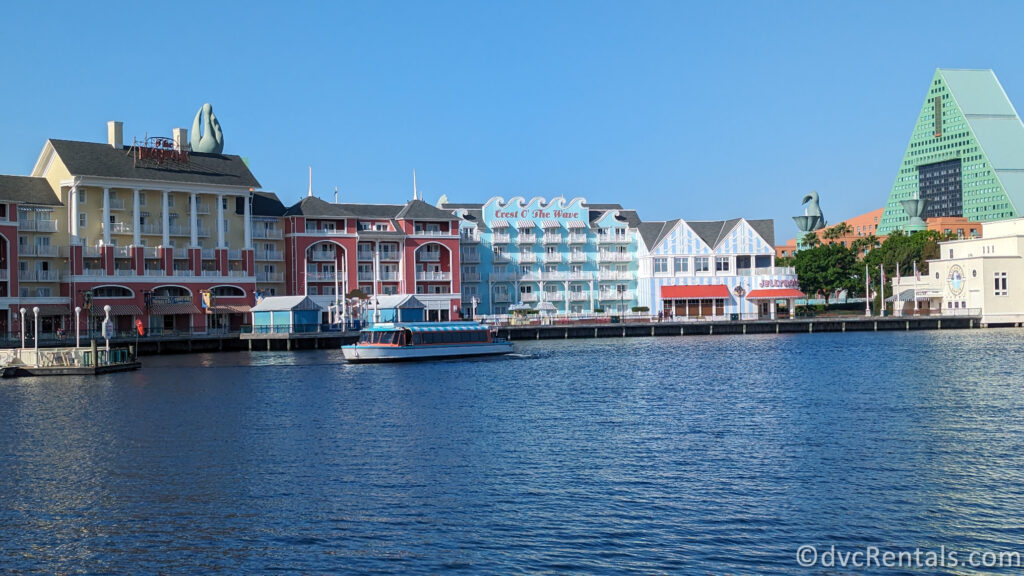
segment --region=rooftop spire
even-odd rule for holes
[[[418,198],[417,194],[416,175],[415,168],[413,171],[413,200],[415,200]]]
[[[308,196],[311,197],[313,196],[312,177],[312,168],[310,164],[309,169],[309,183]]]

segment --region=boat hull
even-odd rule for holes
[[[476,356],[505,354],[513,352],[513,344],[509,342],[492,342],[460,345],[400,346],[367,346],[358,344],[342,346],[342,351],[346,360],[353,363],[370,362],[390,362],[458,358]]]

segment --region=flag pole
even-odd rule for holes
[[[914,285],[914,290],[913,294],[914,298],[914,313],[917,317],[918,310],[917,291],[917,287],[919,276],[917,271],[916,260],[913,264],[915,280]]]
[[[865,317],[871,317],[870,304],[870,279],[868,266],[869,265],[865,264]]]
[[[880,315],[885,317],[885,279],[884,268],[883,264],[879,264],[880,272]]]

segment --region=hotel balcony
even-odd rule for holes
[[[506,244],[510,243],[511,239],[510,235],[507,233],[499,233],[495,232],[492,236],[492,244]]]
[[[374,276],[373,272],[364,272],[362,271],[357,273],[357,280],[361,282],[370,282],[374,281]]]
[[[587,241],[587,235],[580,233],[570,233],[568,236],[568,240],[570,244],[585,244]]]
[[[190,236],[191,232],[189,226],[185,226],[176,224],[170,224],[168,229],[170,236]]]
[[[531,292],[526,293],[520,293],[520,300],[525,303],[538,302],[538,297],[537,293]]]
[[[316,262],[335,262],[337,259],[336,252],[332,251],[327,251],[315,250],[310,256],[310,260]],[[370,258],[372,261],[372,253]]]
[[[146,235],[162,235],[162,224],[150,224],[140,224],[140,230],[141,234]]]
[[[385,282],[400,282],[400,274],[396,271],[382,271],[379,273],[380,277],[380,281]]]
[[[599,253],[598,259],[601,261],[628,262],[633,261],[633,255],[626,253],[603,251]]]
[[[361,261],[373,261],[374,257],[372,251],[368,250],[357,250],[357,259]]]
[[[461,278],[462,282],[467,283],[477,283],[481,281],[481,275],[477,272],[473,272],[471,273],[463,273]]]
[[[521,244],[529,244],[534,243],[538,240],[536,234],[532,233],[520,233],[517,238],[517,241]]]
[[[414,229],[413,234],[415,236],[442,237],[448,237],[453,235],[446,231],[438,230]]]
[[[505,272],[499,273],[490,273],[488,279],[492,282],[511,282],[517,280],[517,276],[515,273]]]
[[[166,275],[165,271],[161,268],[150,268],[146,267],[143,274],[145,276],[164,276]]]
[[[432,282],[451,281],[451,272],[432,272],[416,271],[416,281],[421,282],[425,281],[428,282]]]
[[[510,302],[510,298],[508,293],[500,292],[494,294],[493,299],[495,303],[506,303]]]
[[[252,229],[252,237],[255,239],[282,239],[282,231],[275,228],[266,229],[268,228],[259,228],[257,227]]]
[[[598,272],[598,280],[634,280],[634,273],[626,271],[613,271],[603,270]]]
[[[562,234],[554,233],[545,233],[542,240],[543,244],[558,244],[562,242],[563,238]]]
[[[174,269],[172,275],[178,277],[192,277],[196,276],[193,270],[186,269]]]
[[[589,292],[575,291],[569,291],[569,300],[574,302],[585,301],[589,301],[590,297]]]
[[[96,246],[83,246],[83,258],[96,258],[101,257],[102,251],[100,247]]]
[[[144,258],[159,258],[159,251],[157,247],[143,247]]]
[[[210,214],[210,205],[207,203],[197,203],[197,207],[196,212],[197,215],[206,215]],[[187,212],[191,214],[191,203],[186,208]]]
[[[215,253],[215,249],[209,248],[203,248],[200,250],[201,258],[204,259],[215,259],[216,255]]]
[[[339,270],[337,273],[333,272],[322,272],[310,271],[306,273],[306,280],[309,282],[333,282],[337,279],[339,283],[343,283],[346,277],[346,274],[344,270]],[[372,276],[368,280],[372,280]]]
[[[270,250],[256,250],[255,253],[255,260],[270,261],[280,261],[284,260],[283,253],[282,251]]]
[[[44,257],[57,257],[59,252],[59,247],[54,245],[27,245],[18,245],[18,257],[29,257],[33,256]]]
[[[582,252],[576,253],[570,253],[567,260],[571,263],[584,263],[588,260],[587,254]]]
[[[461,262],[466,263],[480,263],[480,256],[479,252],[473,251],[475,252],[467,252],[461,254]]]
[[[555,252],[557,253],[545,253],[543,256],[543,262],[548,263],[561,263],[563,260],[564,254]]]
[[[518,261],[522,263],[534,263],[538,262],[537,253],[527,252],[525,253],[518,253]]]
[[[223,276],[219,270],[214,270],[206,269],[202,271],[202,277],[216,277]]]
[[[113,198],[109,198],[109,211],[123,211],[125,208],[125,200],[121,199]]]
[[[114,223],[103,223],[103,228],[105,229],[109,228],[110,234],[130,234],[133,232],[133,228],[131,224],[126,222],[116,222]]]
[[[135,276],[135,271],[130,268],[116,268],[114,272],[115,272],[115,276]]]
[[[254,275],[244,270],[236,269],[228,270],[227,276],[235,278],[242,278],[251,277]]]
[[[27,219],[18,222],[18,228],[23,231],[52,232],[57,232],[57,220]]]
[[[380,261],[400,261],[400,252],[393,250],[387,250],[389,251],[382,250],[380,253]]]
[[[60,277],[59,273],[55,270],[27,270],[25,271],[19,271],[18,278],[19,282],[55,282],[59,281]]]
[[[279,272],[269,273],[271,272],[257,272],[256,277],[256,282],[269,283],[279,283],[284,281],[284,274]]]
[[[416,262],[440,262],[440,252],[421,251],[416,253]]]
[[[614,300],[631,301],[633,298],[633,291],[603,291],[599,291],[598,300]]]
[[[130,248],[127,246],[114,246],[113,248],[114,258],[131,258]]]
[[[242,260],[242,251],[239,249],[229,249],[227,252],[227,256],[229,260]]]
[[[631,233],[625,232],[627,233],[613,233],[597,234],[597,240],[599,244],[610,244],[629,243],[634,239],[634,235]]]
[[[551,302],[561,302],[565,300],[564,294],[560,292],[554,292],[546,291],[544,294],[544,300]]]
[[[467,243],[478,243],[480,240],[480,235],[478,230],[474,229],[465,229],[460,231],[460,241]]]
[[[493,263],[501,264],[502,263],[506,263],[506,264],[511,262],[511,258],[509,254],[505,253],[497,253],[497,252],[493,254],[492,259]]]

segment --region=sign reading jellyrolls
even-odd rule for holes
[[[759,284],[759,288],[790,288],[799,289],[799,283],[798,279],[762,279]]]
[[[519,210],[506,210],[498,209],[494,211],[493,219],[515,219],[520,218],[524,219],[528,218],[539,219],[570,219],[575,220],[580,218],[579,212],[575,211],[571,212],[557,209],[551,210],[535,209],[531,210],[527,209]]]

